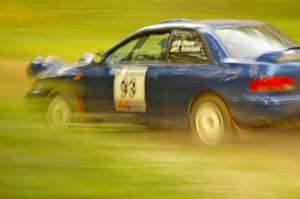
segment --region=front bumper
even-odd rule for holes
[[[47,95],[44,93],[33,93],[29,92],[24,96],[23,100],[24,106],[28,111],[45,111],[46,109],[46,101]]]

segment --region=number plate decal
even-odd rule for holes
[[[138,112],[146,112],[145,84],[145,80],[147,69],[147,67],[122,67],[116,71],[114,81],[114,99],[115,107],[117,111]]]

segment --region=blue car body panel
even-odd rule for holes
[[[247,125],[256,125],[262,123],[290,117],[298,117],[300,113],[300,94],[298,90],[289,92],[267,93],[266,92],[260,93],[249,92],[247,88],[249,82],[255,78],[269,76],[278,76],[291,75],[300,83],[300,62],[272,63],[262,57],[260,60],[238,60],[232,59],[222,44],[213,32],[212,29],[219,27],[245,26],[249,25],[262,24],[261,22],[245,21],[210,21],[198,23],[190,22],[179,22],[172,23],[165,23],[144,28],[132,34],[103,54],[104,58],[123,42],[143,32],[150,32],[158,29],[184,27],[196,30],[202,34],[210,53],[211,63],[207,65],[195,64],[174,64],[168,63],[147,65],[148,67],[145,79],[145,85],[147,108],[146,113],[131,113],[137,115],[142,118],[154,119],[170,124],[176,124],[188,125],[189,113],[193,100],[203,93],[209,92],[218,95],[225,101],[232,116],[238,124]],[[61,77],[63,78],[72,77],[79,71],[84,71],[84,75],[82,79],[75,83],[80,85],[85,90],[84,94],[80,94],[87,112],[110,113],[116,113],[115,108],[113,91],[114,87],[114,77],[116,69],[121,66],[108,66],[101,63],[97,65],[89,65],[67,69],[56,69],[52,71],[45,72],[37,81],[43,81],[52,77]],[[33,95],[30,90],[26,96]]]

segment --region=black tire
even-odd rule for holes
[[[196,141],[200,141],[205,144],[210,145],[215,145],[219,143],[226,138],[227,139],[232,137],[233,133],[233,127],[230,114],[223,100],[217,96],[212,94],[206,94],[197,98],[194,102],[191,109],[190,114],[190,125],[191,131]]]

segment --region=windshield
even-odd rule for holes
[[[294,45],[296,45],[291,41],[287,37],[270,26],[266,25],[261,25],[259,26],[232,27],[228,28],[216,29],[215,32],[230,54],[234,58],[256,58],[261,55],[267,52],[281,49],[285,49]]]

